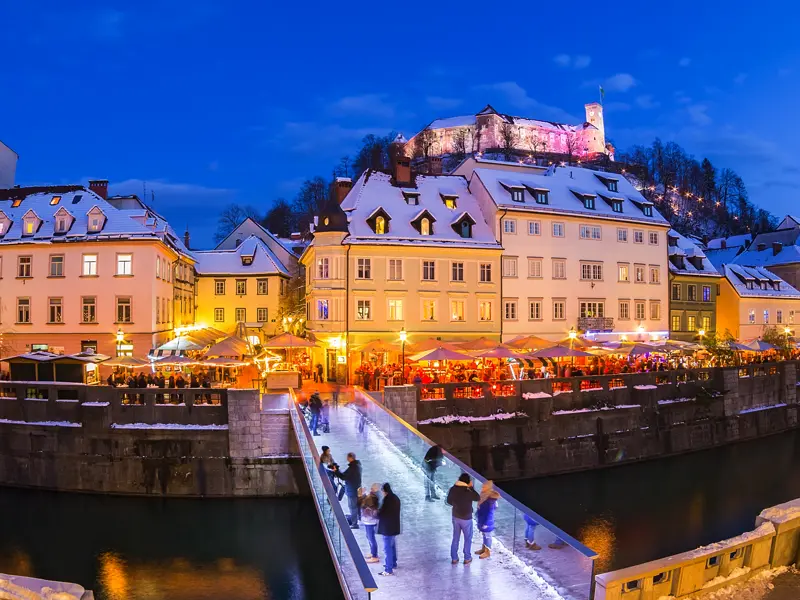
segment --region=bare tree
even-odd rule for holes
[[[298,227],[301,232],[308,232],[310,223],[313,221],[314,216],[317,215],[327,199],[328,187],[325,181],[322,177],[318,176],[304,181],[299,191],[292,204]]]
[[[236,204],[230,204],[221,212],[218,218],[217,230],[214,236],[215,241],[218,243],[225,239],[238,225],[248,217],[258,221],[262,220],[259,212],[253,206],[243,206]]]
[[[414,143],[414,153],[415,157],[429,158],[432,151],[433,146],[436,140],[436,135],[433,130],[426,128],[419,133],[415,138]]]
[[[452,138],[453,142],[452,147],[452,154],[459,162],[466,156],[467,144],[469,133],[467,128],[458,128],[453,133]]]
[[[480,127],[476,126],[472,128],[471,143],[471,153],[474,154],[481,150],[481,144],[482,132]]]
[[[294,213],[290,204],[283,198],[278,198],[262,220],[262,225],[275,234],[281,237],[289,237],[294,229],[295,223]]]
[[[535,159],[539,159],[539,153],[545,151],[547,143],[544,138],[534,134],[537,132],[532,132],[528,137],[528,146],[532,155]]]
[[[340,163],[336,170],[336,175],[344,177],[350,177],[351,167],[352,161],[349,155],[345,155],[340,159]]]
[[[514,150],[515,150],[518,137],[518,134],[514,126],[510,123],[504,122],[500,128],[500,140],[505,160],[510,161]]]
[[[582,155],[584,148],[584,141],[582,136],[576,131],[571,131],[566,134],[565,143],[565,149],[568,159],[568,164],[572,165],[574,157]]]

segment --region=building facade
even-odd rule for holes
[[[716,307],[720,292],[721,274],[706,256],[699,244],[671,229],[668,233],[669,272],[669,326],[671,338],[686,341],[697,341],[706,335],[713,334],[717,329]]]
[[[775,231],[758,234],[746,250],[739,254],[731,262],[737,264],[763,267],[777,275],[787,283],[797,289],[800,284],[800,224],[792,216],[786,216]]]
[[[15,176],[18,157],[15,151],[0,141],[0,189],[10,188],[14,186],[15,182]]]

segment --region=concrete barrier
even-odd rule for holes
[[[798,563],[800,546],[800,499],[796,499],[789,502],[765,509],[760,513],[756,520],[756,526],[769,522],[775,526],[776,536],[772,550],[771,563],[773,567],[793,565]]]

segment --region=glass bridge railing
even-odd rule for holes
[[[493,551],[507,553],[513,561],[547,597],[552,597],[554,591],[565,600],[591,600],[593,591],[594,562],[597,554],[532,510],[523,505],[501,489],[497,489],[501,496],[496,509]],[[395,447],[424,475],[423,460],[426,453],[435,443],[390,411],[360,388],[356,388],[351,406],[358,411]],[[487,479],[444,450],[445,464],[436,471],[435,480],[441,494],[445,494],[463,471],[473,477],[476,492]],[[527,542],[535,541],[542,550],[532,550]],[[552,543],[557,548],[549,548]]]

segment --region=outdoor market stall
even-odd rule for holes
[[[278,335],[264,342],[261,348],[268,349],[276,349],[285,350],[287,360],[283,363],[277,363],[272,370],[263,371],[262,376],[266,380],[266,388],[300,388],[302,383],[302,364],[292,353],[299,350],[305,351],[310,348],[316,347],[315,343],[287,332]]]
[[[42,381],[93,384],[99,383],[97,365],[107,360],[111,357],[91,352],[83,352],[71,355],[61,355],[43,351],[36,351],[1,359],[9,364],[11,379],[18,381]]]

